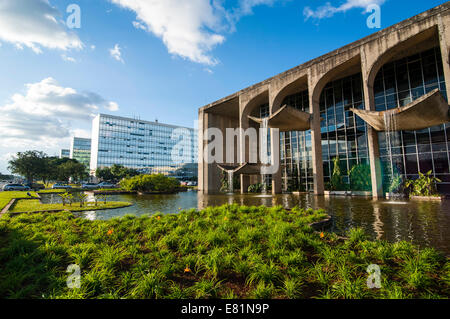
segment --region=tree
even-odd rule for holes
[[[55,173],[57,170],[57,166],[56,166],[54,161],[55,157],[45,157],[44,159],[43,157],[42,165],[39,172],[37,177],[39,177],[45,185],[51,180],[52,180],[55,175]]]
[[[70,160],[65,163],[58,166],[59,174],[61,178],[61,180],[66,181],[67,181],[71,178],[74,180],[78,181],[82,180],[88,176],[85,165],[82,164],[75,160]]]
[[[46,166],[46,160],[47,156],[45,153],[38,151],[27,151],[25,152],[20,152],[10,160],[8,168],[12,173],[21,175],[25,177],[29,183],[32,183],[34,179],[40,176],[42,168]]]
[[[109,168],[97,168],[96,173],[96,177],[104,181],[111,181],[114,179],[114,175],[111,173],[111,169]]]
[[[5,175],[1,173],[0,174],[0,180],[4,180],[13,179],[13,176],[11,175]]]
[[[113,181],[111,180],[119,181],[125,178],[130,178],[141,174],[138,171],[134,169],[125,167],[121,165],[114,164],[109,168],[98,168],[96,171],[96,176],[101,179],[105,181]]]

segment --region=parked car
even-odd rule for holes
[[[189,182],[188,181],[187,186],[197,186],[197,182]]]
[[[114,188],[118,187],[114,184],[106,182],[102,182],[97,185],[100,188]]]
[[[38,191],[46,188],[45,187],[43,184],[35,183],[25,183],[24,185],[28,187],[33,190]]]
[[[82,184],[82,188],[85,189],[97,189],[98,187],[98,185],[93,183],[84,183],[86,184]]]
[[[30,187],[20,184],[7,184],[2,187],[3,191],[27,191],[31,190]]]
[[[72,186],[64,184],[62,184],[56,183],[58,184],[54,184],[52,187],[52,189],[72,189]]]

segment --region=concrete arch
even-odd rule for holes
[[[371,91],[370,94],[373,95],[373,85],[376,77],[383,66],[391,61],[415,54],[436,46],[439,46],[439,33],[437,25],[435,25],[419,33],[412,35],[406,39],[382,50],[379,45],[373,46],[369,44],[365,49],[367,57],[367,52],[378,52],[372,63],[369,62],[366,66],[367,68],[367,84]]]
[[[257,108],[263,104],[269,103],[269,90],[267,86],[256,91],[251,92],[244,94],[240,96],[240,103],[241,107],[239,125],[241,129],[246,130],[251,127],[258,129],[259,125],[250,120],[248,116],[251,115],[259,117],[259,113],[257,112]],[[241,154],[242,154],[240,162],[243,163],[247,162],[249,159],[249,146],[245,136],[241,136],[240,139]]]
[[[261,116],[257,112],[259,106],[266,103],[269,103],[269,90],[268,86],[263,86],[245,93],[240,96],[240,113],[239,126],[241,129],[239,140],[240,156],[240,164],[248,163],[250,159],[249,152],[250,154],[250,139],[242,132],[251,127],[257,129],[257,138],[259,139],[258,125],[254,122],[250,120],[248,116],[252,115],[257,117]],[[246,193],[249,186],[252,184],[259,182],[258,176],[240,175],[241,185],[241,193]],[[257,154],[259,151],[259,143],[257,143],[256,148]]]
[[[297,75],[288,81],[284,80],[280,89],[280,84],[276,84],[271,86],[272,101],[270,107],[270,113],[272,114],[276,112],[279,108],[283,106],[282,103],[284,99],[288,96],[308,89],[308,75],[303,72],[301,74]],[[275,85],[278,87],[275,89]]]
[[[312,97],[312,103],[318,105],[319,103],[320,97],[323,90],[328,83],[334,80],[341,78],[361,72],[361,56],[362,55],[358,54],[340,64],[336,66],[320,77],[315,84],[314,87],[310,93]],[[313,109],[313,113],[318,110]]]
[[[247,96],[243,95],[241,97],[241,124],[246,122],[249,120],[248,117],[250,115],[256,110],[256,108],[263,104],[268,103],[269,103],[269,90],[267,87],[262,90],[256,92],[252,94],[248,94]]]

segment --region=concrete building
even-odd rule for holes
[[[60,159],[65,158],[70,158],[70,149],[61,149],[60,152],[59,157]]]
[[[86,167],[88,171],[90,166],[91,150],[91,139],[75,137],[72,138],[72,139],[70,151],[70,159],[74,159],[83,164],[86,166]]]
[[[272,161],[281,160],[280,168],[270,176],[273,193],[280,193],[284,190],[303,190],[322,195],[334,169],[333,161],[337,156],[345,181],[349,182],[349,171],[357,165],[369,165],[372,193],[375,198],[383,196],[393,178],[397,175],[414,179],[419,173],[430,171],[443,182],[438,185],[441,192],[450,192],[450,129],[447,97],[449,92],[450,74],[449,60],[450,46],[450,2],[437,7],[308,62],[203,107],[199,111],[199,189],[207,194],[220,190],[222,176],[220,167],[226,166],[240,176],[241,192],[246,192],[248,185],[261,181],[261,176],[247,166],[250,146],[242,130],[233,150],[223,150],[223,164],[205,161],[204,155],[211,151],[211,136],[205,136],[208,128],[219,128],[225,137],[226,128],[259,128],[264,118],[270,130],[270,150]],[[227,152],[234,151],[232,162],[227,161]],[[282,133],[275,132],[278,127]]]
[[[135,119],[103,114],[99,114],[93,121],[92,130],[91,165],[90,164],[91,174],[94,175],[97,168],[109,167],[115,164],[139,170],[145,174],[160,173],[176,177],[180,179],[196,179],[198,170],[197,163],[197,144],[198,138],[197,133],[194,129]]]

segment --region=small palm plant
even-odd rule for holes
[[[98,202],[101,198],[101,195],[97,194],[95,194],[94,197],[95,206],[99,205],[98,204]]]
[[[80,203],[80,207],[83,207],[85,203],[88,196],[89,195],[83,194],[85,193],[81,193],[78,195],[78,199]]]
[[[406,187],[410,189],[412,196],[434,196],[438,195],[437,190],[437,183],[441,183],[441,180],[431,175],[433,174],[431,170],[424,174],[419,171],[419,178],[415,180],[409,180],[405,182]]]
[[[72,204],[74,201],[74,195],[70,193],[67,193],[67,200],[70,206],[72,206]]]
[[[69,195],[71,195],[70,193],[66,192],[65,193],[59,194],[57,195],[61,198],[63,206],[67,205],[66,204],[69,200]]]

